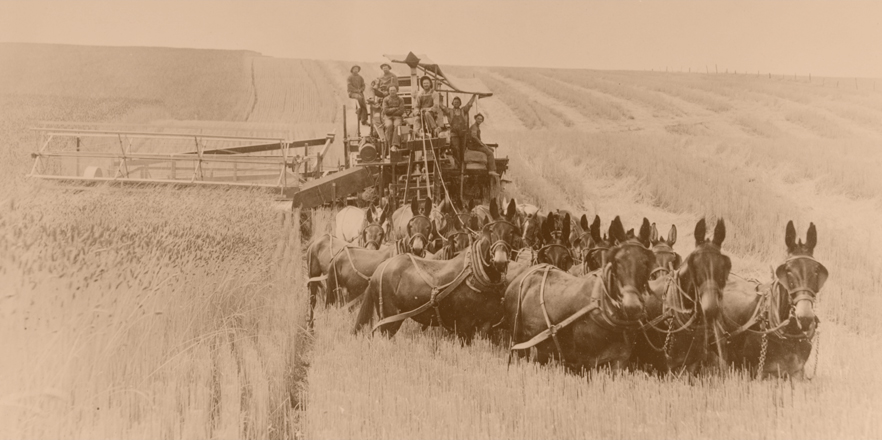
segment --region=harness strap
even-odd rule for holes
[[[592,298],[592,301],[587,305],[563,321],[544,330],[528,341],[512,346],[510,350],[522,350],[530,348],[544,341],[553,335],[551,334],[571,324],[583,316],[599,308],[595,299]]]
[[[548,314],[545,299],[545,290],[548,274],[552,266],[546,266],[544,268],[542,280],[540,286],[540,305],[551,337],[560,356],[561,361],[563,361],[563,351],[556,335],[557,328],[552,323]]]
[[[385,325],[402,321],[422,313],[432,307],[437,307],[438,303],[448,296],[451,293],[464,281],[471,275],[472,271],[467,258],[462,270],[454,280],[442,286],[434,286],[417,264],[412,255],[409,255],[420,277],[433,289],[433,296],[430,300],[419,307],[410,311],[397,314],[383,319],[374,326],[372,332]],[[382,289],[379,294],[381,298],[383,294]],[[440,322],[440,314],[438,317]]]
[[[353,259],[350,248],[346,247],[348,248],[345,248],[345,252],[348,258],[351,267],[354,272],[365,281],[369,281],[370,280],[370,276],[368,276],[359,271],[354,264]]]

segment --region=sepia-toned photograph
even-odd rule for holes
[[[466,440],[477,439],[882,439],[882,260],[882,2],[849,0],[328,0],[1,0],[0,5],[0,439]]]

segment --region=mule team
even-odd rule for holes
[[[535,206],[506,203],[455,208],[448,200],[437,206],[414,199],[410,205],[395,210],[346,208],[337,215],[337,231],[345,240],[326,234],[314,239],[307,249],[310,298],[310,327],[320,285],[324,284],[327,304],[362,301],[353,333],[379,319],[371,328],[392,337],[407,318],[427,326],[443,326],[468,344],[479,331],[510,348],[512,354],[545,363],[554,360],[574,371],[603,367],[640,368],[661,373],[683,374],[716,369],[739,368],[759,377],[776,376],[804,377],[818,323],[812,306],[828,275],[825,266],[813,258],[818,233],[811,223],[805,241],[797,240],[792,220],[785,228],[786,255],[769,284],[730,275],[731,261],[721,250],[727,232],[723,220],[718,220],[710,237],[704,218],[694,226],[695,250],[683,258],[672,249],[678,239],[675,225],[665,239],[645,217],[637,232],[626,229],[617,216],[602,235],[598,215],[590,225],[584,214],[578,222],[567,211],[541,214]]]

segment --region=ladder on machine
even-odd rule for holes
[[[403,143],[407,146],[407,172],[402,178],[404,182],[404,190],[401,205],[407,204],[412,197],[416,196],[419,202],[423,202],[426,198],[433,196],[438,199],[437,188],[438,180],[442,179],[440,167],[436,155],[438,138],[424,138]],[[422,159],[416,156],[422,152]]]

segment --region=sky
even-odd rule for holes
[[[0,42],[21,42],[124,46],[152,46],[251,50],[277,57],[381,62],[383,53],[425,53],[441,65],[517,66],[636,70],[725,70],[741,72],[854,77],[882,77],[882,1],[685,1],[679,0],[605,1],[427,1],[250,1],[230,0],[192,1],[82,0],[64,1],[0,0]]]

